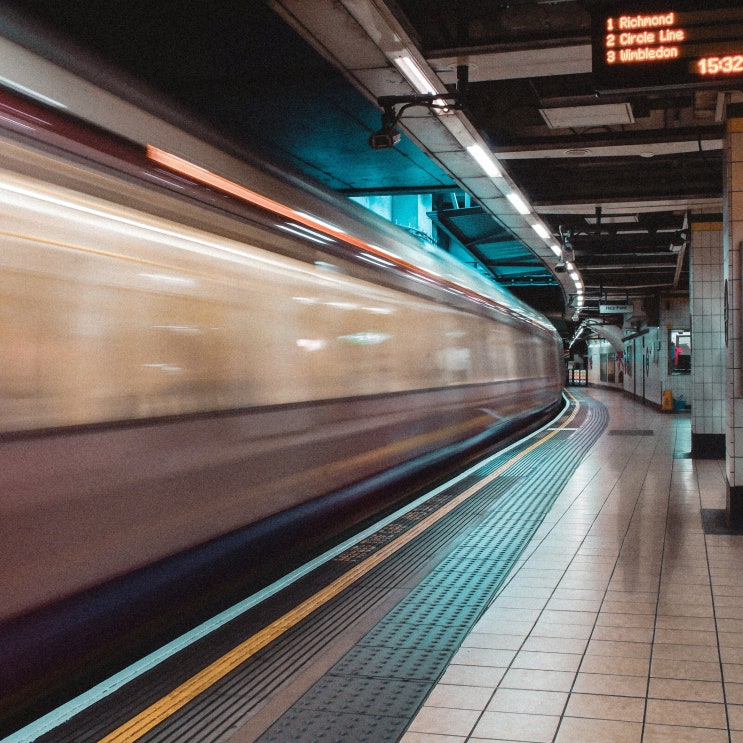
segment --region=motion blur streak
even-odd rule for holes
[[[504,473],[517,462],[548,441],[569,425],[576,418],[581,404],[576,403],[574,410],[561,425],[512,457],[484,478],[441,507],[331,583],[205,668],[161,699],[100,740],[99,743],[121,743],[137,740],[223,678],[253,655],[335,597],[454,510],[472,495]]]
[[[268,573],[292,570],[320,540],[332,541],[412,490],[560,407],[563,376],[562,343],[547,320],[481,275],[346,199],[251,156],[241,160],[139,110],[155,148],[127,139],[134,106],[108,98],[102,120],[75,119],[78,110],[90,111],[90,84],[65,77],[65,113],[0,88],[0,341],[4,354],[0,374],[0,665],[7,694],[0,698],[0,719],[26,724],[40,697],[59,706],[76,685],[98,683],[106,668],[121,668],[154,650],[155,643],[199,624],[205,596],[222,601],[229,592],[266,584]],[[22,55],[27,78],[52,79],[52,63]]]

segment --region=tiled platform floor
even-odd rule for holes
[[[704,535],[700,509],[723,509],[725,501],[724,461],[689,460],[690,424],[688,415],[661,414],[615,393],[592,389],[589,393],[608,407],[611,416],[607,429],[568,483],[501,592],[469,636],[403,738],[402,743],[524,742],[543,743],[743,743],[743,536]]]

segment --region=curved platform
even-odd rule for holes
[[[63,708],[12,736],[7,740],[146,741],[430,741],[435,734],[447,741],[485,740],[520,741],[678,740],[692,733],[678,728],[703,725],[703,740],[716,741],[738,718],[733,700],[743,697],[735,683],[735,621],[729,613],[739,607],[725,560],[738,543],[735,537],[707,536],[701,530],[700,507],[717,508],[725,494],[721,462],[686,459],[690,435],[687,417],[661,415],[610,393],[575,391],[563,418],[528,441],[497,455],[430,494],[260,596],[252,598],[195,634]],[[724,577],[726,589],[710,590],[709,573]],[[728,707],[723,702],[722,669],[726,669]]]

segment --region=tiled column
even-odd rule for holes
[[[724,335],[724,279],[723,228],[722,215],[700,215],[691,222],[691,295],[692,367],[691,412],[692,456],[696,458],[723,458],[725,454],[725,435],[726,427],[725,404],[726,390],[725,385],[727,360]]]
[[[743,238],[743,103],[728,105],[724,155],[725,169],[724,198],[725,236],[725,262],[728,298],[727,389],[728,414],[726,463],[728,484],[727,503],[727,516],[729,524],[737,526],[743,525],[743,326],[741,314],[741,245]]]

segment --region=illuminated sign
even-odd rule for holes
[[[743,2],[739,0],[718,0],[701,9],[699,0],[667,0],[660,2],[650,0],[643,4],[616,2],[604,5],[593,13],[593,70],[598,91],[659,89],[664,87],[715,86],[743,79]]]

